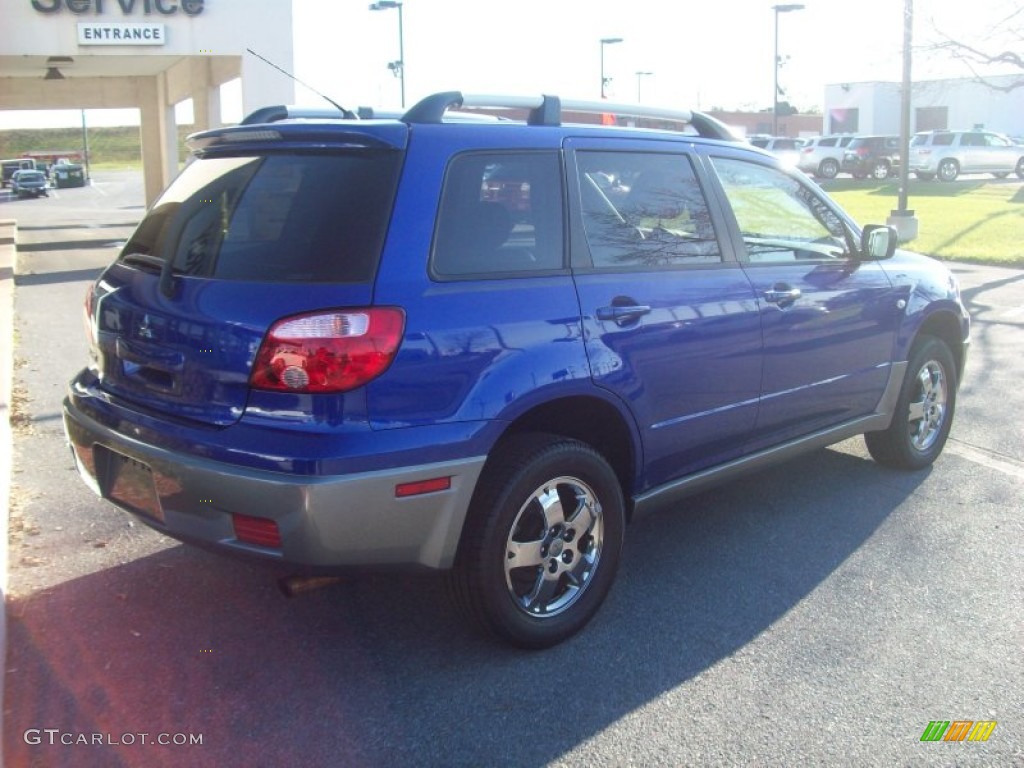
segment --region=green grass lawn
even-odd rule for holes
[[[919,236],[905,245],[909,249],[948,260],[1024,267],[1024,184],[1013,178],[1002,180],[978,177],[949,183],[925,182],[911,178],[908,189],[908,208],[914,210],[919,223]],[[837,202],[861,224],[884,223],[898,203],[898,181],[876,182],[839,178],[821,184]]]

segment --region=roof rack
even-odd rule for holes
[[[634,104],[616,103],[605,101],[564,100],[552,95],[522,96],[463,94],[458,91],[435,93],[423,99],[408,110],[401,119],[407,123],[442,123],[447,110],[464,108],[519,109],[528,111],[527,123],[531,125],[560,126],[564,112],[634,117],[665,121],[691,126],[702,137],[734,141],[739,140],[725,124],[706,114],[690,110],[673,110]]]

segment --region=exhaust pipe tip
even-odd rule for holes
[[[278,583],[279,588],[285,597],[293,597],[338,583],[342,580],[339,576],[322,576],[308,577],[296,575],[279,578]]]

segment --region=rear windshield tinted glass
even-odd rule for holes
[[[175,274],[235,280],[301,282],[365,282],[373,278],[390,216],[400,162],[398,152],[361,152],[341,155],[278,155],[212,158],[193,161],[171,185],[128,242],[120,258],[134,262],[135,254],[171,260]]]

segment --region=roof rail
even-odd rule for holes
[[[672,110],[641,105],[594,101],[564,100],[552,95],[528,96],[517,96],[465,94],[455,90],[429,95],[409,109],[401,119],[407,123],[442,123],[446,110],[463,108],[524,109],[529,111],[527,122],[531,125],[557,126],[562,124],[563,111],[570,112],[644,118],[672,122],[692,126],[701,137],[735,141],[739,140],[724,123],[706,114],[689,110]]]

